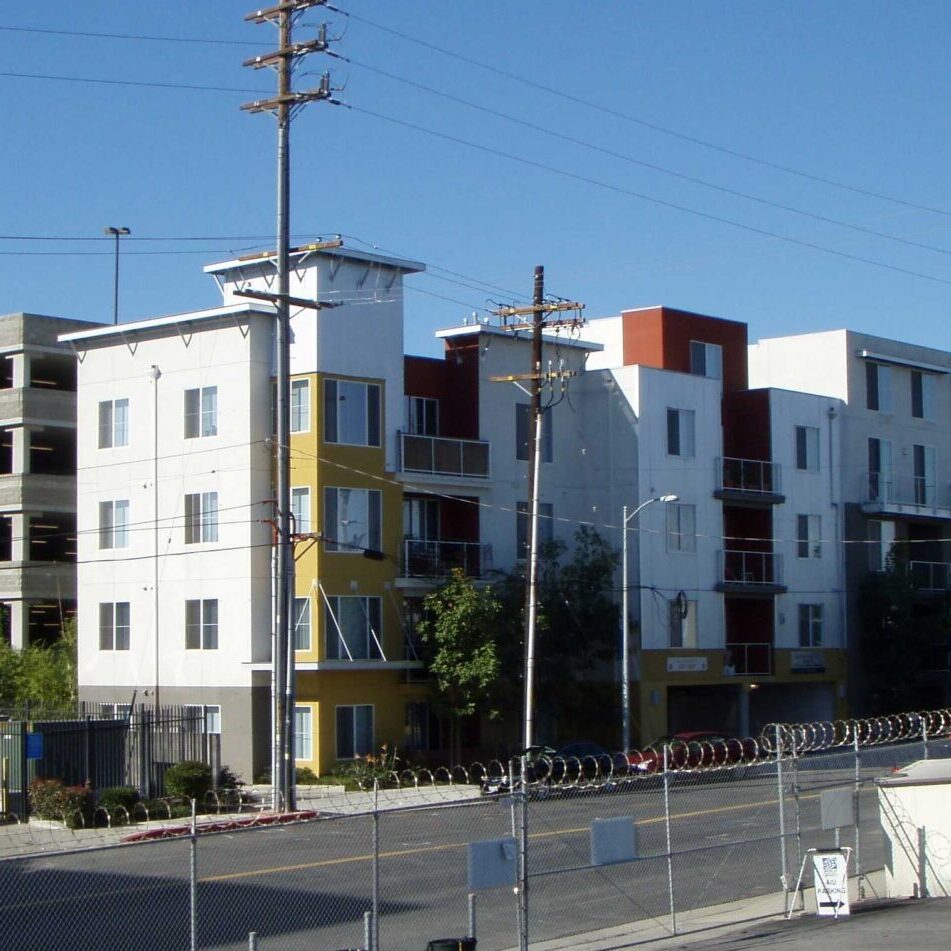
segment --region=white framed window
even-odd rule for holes
[[[529,502],[518,502],[516,513],[516,557],[521,560],[526,559],[529,554],[531,511]],[[538,539],[540,546],[553,541],[554,533],[554,525],[553,504],[540,502],[538,506],[539,515],[538,528]]]
[[[129,720],[132,715],[132,704],[118,703],[102,702],[98,704],[99,711],[102,715],[116,719]]]
[[[439,404],[438,400],[433,398],[416,396],[407,396],[406,400],[407,406],[407,432],[413,434],[434,436],[438,435],[438,417]]]
[[[191,544],[217,542],[219,538],[218,531],[218,492],[213,492],[185,494],[185,544]]]
[[[313,761],[313,713],[310,706],[294,706],[294,744],[295,760]]]
[[[935,390],[935,375],[912,370],[910,374],[912,417],[922,419],[934,419]]]
[[[527,403],[515,403],[516,461],[528,461],[529,455],[529,447],[532,429],[531,420],[531,406]],[[552,413],[549,409],[542,414],[540,461],[544,463],[551,463],[553,459],[553,420]]]
[[[669,647],[673,649],[687,648],[694,650],[697,646],[697,601],[685,599],[682,595],[669,601],[668,631],[669,635]]]
[[[890,563],[892,548],[896,540],[895,522],[887,520],[869,520],[867,528],[868,548],[868,567],[871,572],[882,572],[888,570]]]
[[[913,448],[913,455],[915,498],[915,503],[919,505],[931,505],[935,504],[937,483],[936,466],[936,452],[935,447],[915,444]]]
[[[217,386],[212,386],[184,390],[184,434],[186,439],[213,436],[217,436]]]
[[[695,456],[695,414],[693,410],[667,408],[667,454],[672,456],[691,457]]]
[[[690,341],[690,374],[716,379],[722,379],[722,349],[720,345],[713,344],[697,341]]]
[[[378,490],[335,487],[326,487],[324,495],[324,523],[325,551],[360,554],[367,550],[379,551],[382,546],[382,493]]]
[[[894,496],[893,454],[891,441],[872,437],[868,438],[869,501],[891,500]]]
[[[892,412],[892,405],[891,368],[883,364],[872,362],[866,362],[866,405],[869,410],[881,412]]]
[[[797,557],[801,559],[818,558],[822,557],[821,534],[821,517],[817,515],[797,514]]]
[[[819,470],[819,428],[810,426],[795,426],[795,450],[796,466],[798,470],[815,472]]]
[[[294,629],[294,649],[298,651],[309,651],[311,647],[311,601],[309,597],[294,599],[293,615]]]
[[[823,604],[802,603],[798,605],[799,617],[799,646],[805,648],[821,647],[823,642]]]
[[[291,499],[291,511],[294,522],[294,530],[300,534],[311,533],[311,500],[309,487],[292,487],[290,491]]]
[[[129,546],[129,500],[112,500],[99,502],[99,549],[110,549],[125,548]]]
[[[415,497],[404,497],[403,506],[403,532],[405,538],[423,540],[438,540],[440,536],[440,502],[435,499]]]
[[[290,432],[295,433],[306,432],[310,431],[310,391],[309,380],[305,379],[291,380],[290,407]]]
[[[118,399],[98,402],[98,449],[127,447],[129,438],[129,399]]]
[[[125,602],[99,603],[99,651],[130,651],[130,602]]]
[[[341,760],[364,756],[374,751],[374,710],[372,705],[346,705],[336,707],[336,759]]]
[[[381,411],[381,387],[376,384],[326,378],[324,385],[324,440],[328,443],[380,447]]]
[[[217,599],[186,600],[186,631],[185,646],[187,650],[216,650],[218,646],[218,619],[219,615]]]
[[[379,659],[383,656],[380,648],[383,638],[381,626],[382,609],[381,598],[358,596],[331,596],[326,599],[325,628],[326,635],[325,652],[327,659],[348,660]]]
[[[668,503],[666,507],[667,550],[671,552],[696,552],[696,508],[695,504],[679,503]]]
[[[211,735],[221,735],[221,710],[220,705],[207,705],[185,704],[182,711],[190,721],[188,732],[200,732]]]

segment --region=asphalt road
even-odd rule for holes
[[[512,835],[512,808],[507,802],[485,799],[466,804],[379,814],[378,819],[365,815],[199,837],[196,852],[198,887],[197,946],[203,949],[247,949],[249,931],[257,932],[261,951],[358,948],[363,943],[363,913],[372,907],[374,835],[379,837],[380,948],[423,949],[432,938],[459,936],[467,933],[467,843]],[[737,781],[680,777],[670,788],[672,862],[666,859],[668,829],[660,778],[602,793],[561,796],[529,803],[529,925],[532,942],[650,918],[670,922],[670,876],[676,911],[778,891],[781,863],[777,777],[772,773]],[[174,840],[86,852],[0,862],[0,945],[8,951],[58,949],[181,951],[190,947],[190,841]],[[800,848],[832,845],[835,834],[819,829],[820,789],[852,782],[849,769],[802,770],[799,775],[798,820],[794,796],[786,789],[786,872],[795,882]],[[510,887],[479,891],[476,910],[479,951],[517,947],[516,899]],[[639,860],[595,869],[590,867],[590,826],[592,819],[626,816],[636,820]],[[862,864],[867,869],[882,864],[874,788],[866,787],[861,794]],[[854,829],[843,832],[842,844],[854,845]]]

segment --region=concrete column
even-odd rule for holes
[[[738,711],[738,728],[737,735],[744,738],[750,736],[750,694],[749,689],[744,685],[739,686]]]
[[[28,358],[24,352],[11,356],[13,388],[20,388],[25,387],[28,383],[29,378],[28,367]]]
[[[10,513],[12,541],[11,550],[11,562],[21,562],[27,560],[29,548],[27,534],[28,518],[21,512],[19,513]]]
[[[10,602],[10,626],[11,646],[18,650],[29,646],[28,627],[28,605],[26,601],[21,600]]]
[[[27,449],[27,434],[26,427],[15,427],[10,430],[13,439],[12,456],[12,472],[15,474],[24,474],[28,472]]]

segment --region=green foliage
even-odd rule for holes
[[[94,822],[96,806],[95,798],[91,790],[84,786],[65,786],[60,780],[36,778],[29,785],[29,798],[31,813],[41,819],[64,822],[68,828],[92,827]]]
[[[297,767],[295,773],[296,785],[314,785],[319,783],[319,778],[310,767]]]
[[[118,787],[111,787],[101,790],[98,797],[99,805],[111,814],[116,808],[123,807],[131,817],[135,806],[140,800],[139,791],[133,786],[120,786]]]
[[[400,767],[400,759],[395,749],[391,752],[384,743],[377,754],[370,753],[349,761],[339,761],[331,770],[331,776],[350,790],[372,788],[376,782],[380,786],[391,784]]]
[[[67,708],[74,704],[77,698],[76,651],[76,623],[74,618],[66,622],[59,640],[48,646],[32,645],[21,651],[14,650],[4,638],[0,638],[0,706],[20,708],[29,705],[50,709]]]
[[[186,799],[195,799],[201,802],[206,792],[212,788],[212,774],[211,767],[205,763],[198,761],[183,761],[168,768],[164,775],[165,788],[168,795]]]
[[[228,765],[223,765],[220,769],[218,775],[218,782],[217,784],[219,789],[233,790],[244,785],[243,780]]]

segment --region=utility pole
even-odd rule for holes
[[[328,51],[326,25],[321,25],[317,39],[301,43],[293,43],[293,28],[301,13],[313,7],[325,5],[327,0],[286,0],[272,7],[248,14],[244,20],[277,25],[279,32],[278,50],[249,60],[243,64],[256,69],[264,67],[275,68],[278,78],[277,95],[271,99],[246,103],[240,108],[251,113],[270,112],[277,118],[277,261],[278,291],[274,300],[277,311],[276,356],[277,474],[275,632],[272,662],[274,689],[272,771],[275,807],[293,811],[295,804],[294,710],[295,704],[295,674],[292,611],[294,592],[294,566],[290,503],[290,343],[289,310],[290,125],[295,113],[308,102],[322,100],[337,103],[332,97],[329,74],[324,73],[319,88],[296,93],[292,88],[293,69],[300,58],[310,53]]]
[[[528,464],[528,483],[530,514],[529,568],[526,578],[526,593],[523,752],[521,758],[521,791],[522,811],[519,858],[519,923],[521,951],[528,950],[528,858],[527,854],[528,822],[528,752],[534,741],[534,690],[535,644],[538,607],[537,600],[540,448],[543,416],[542,387],[573,376],[576,372],[560,369],[543,371],[543,330],[568,326],[577,327],[581,326],[580,312],[585,306],[577,302],[560,300],[546,300],[544,289],[544,267],[536,266],[534,273],[533,302],[530,307],[502,307],[494,312],[502,321],[502,328],[516,333],[525,329],[532,332],[531,373],[489,378],[494,382],[512,382],[530,396]],[[571,320],[549,319],[552,315],[574,310],[577,316]],[[529,324],[517,319],[526,316],[532,317]],[[524,380],[529,384],[527,389],[520,384]]]

